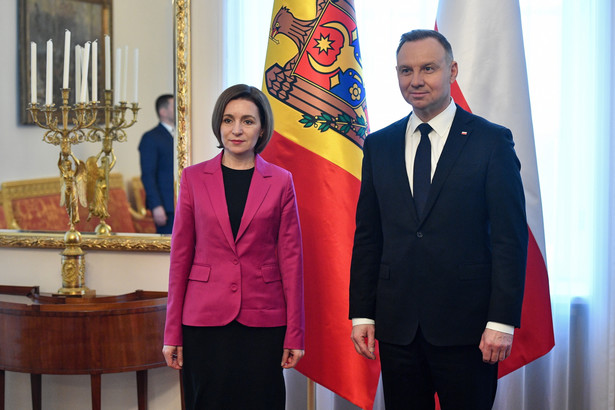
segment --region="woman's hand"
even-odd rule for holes
[[[283,354],[281,366],[286,369],[294,368],[299,361],[304,355],[304,350],[294,349],[284,349]]]
[[[176,346],[164,345],[162,351],[165,359],[168,366],[177,370],[181,370],[183,365],[183,346]]]

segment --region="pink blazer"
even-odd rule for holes
[[[222,153],[213,159],[185,168],[182,174],[172,236],[168,299],[164,345],[182,346],[182,324],[193,326],[223,326],[235,320],[247,326],[262,327],[287,326],[284,348],[304,350],[303,268],[301,234],[292,176],[288,171],[267,162],[257,154],[255,168],[237,238],[233,238],[226,202],[221,165]]]

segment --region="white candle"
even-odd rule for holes
[[[31,71],[30,75],[31,99],[31,103],[34,104],[37,102],[37,46],[35,42],[31,42],[31,60],[30,71]]]
[[[85,94],[83,103],[89,101],[89,88],[87,85],[88,72],[87,70],[84,76],[83,75],[82,81],[85,81],[85,85],[80,89],[85,89]],[[82,70],[83,68],[83,62],[86,60],[85,55],[85,50],[86,49],[82,48]],[[88,63],[88,71],[89,69],[89,52],[88,55],[88,59],[87,57]]]
[[[79,103],[81,94],[80,90],[81,86],[81,65],[82,53],[80,45],[76,45],[75,48],[75,88],[74,92],[75,98],[75,103]]]
[[[139,57],[139,49],[135,47],[134,54],[134,60],[133,64],[134,70],[134,91],[133,102],[136,103],[138,102],[138,79]]]
[[[69,77],[70,55],[70,43],[71,33],[69,30],[65,30],[65,39],[64,56],[63,79],[63,88],[69,88]]]
[[[53,102],[52,94],[53,84],[53,77],[52,75],[53,71],[52,67],[53,45],[51,38],[47,43],[47,48],[46,71],[46,105],[51,105]]]
[[[110,91],[111,87],[111,68],[110,37],[109,35],[105,35],[105,89]]]
[[[81,91],[80,98],[80,102],[86,103],[87,98],[88,85],[87,81],[88,79],[89,59],[91,43],[90,42],[86,42],[84,49],[82,61],[82,69],[81,86],[80,93]]]
[[[98,80],[97,76],[98,72],[97,60],[98,50],[97,39],[92,44],[92,97],[92,101],[98,101],[97,90],[97,84]]]
[[[119,106],[120,96],[120,92],[121,64],[121,49],[117,47],[116,52],[115,68],[114,77],[114,104]]]
[[[122,81],[121,79],[122,88],[121,101],[127,101],[127,77],[128,55],[128,46],[124,46],[124,57],[122,63]]]

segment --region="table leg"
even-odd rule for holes
[[[91,390],[92,410],[101,410],[101,374],[91,374]]]
[[[136,371],[137,381],[138,407],[138,410],[147,410],[147,397],[148,387],[147,383],[148,379],[147,370]]]
[[[5,371],[0,369],[0,410],[4,410],[5,400]]]
[[[42,374],[30,374],[31,382],[31,390],[32,406],[33,410],[41,410],[42,406]]]

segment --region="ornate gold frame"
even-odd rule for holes
[[[176,75],[177,128],[178,137],[177,144],[177,184],[184,168],[190,164],[190,92],[191,88],[190,53],[190,0],[174,0],[176,64]],[[116,234],[109,237],[98,237],[94,235],[83,234],[81,248],[92,250],[133,251],[147,251],[170,252],[170,237],[158,235]],[[0,247],[51,248],[64,249],[64,232],[53,233],[29,232],[10,230],[0,230]]]

